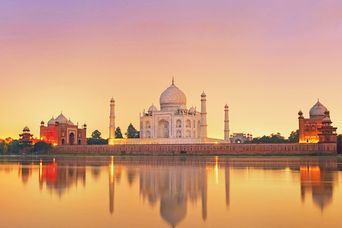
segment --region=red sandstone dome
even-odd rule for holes
[[[324,106],[324,105],[319,102],[321,101],[317,101],[317,102],[310,110],[310,117],[312,118],[319,117],[323,117],[325,116],[325,112],[329,110]]]
[[[23,132],[30,132],[30,130],[26,125],[23,130]]]
[[[56,122],[53,116],[48,122],[48,125],[55,125]]]

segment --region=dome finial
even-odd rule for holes
[[[172,76],[172,85],[174,85],[174,76]]]

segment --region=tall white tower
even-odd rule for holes
[[[201,112],[200,129],[200,138],[202,139],[206,139],[207,137],[207,119],[206,102],[206,94],[203,92],[201,95]]]
[[[224,108],[224,140],[228,142],[230,142],[229,135],[230,135],[229,124],[229,106],[226,104]]]
[[[109,120],[110,118],[109,129],[109,142],[107,142],[111,145],[115,144],[114,143],[115,135],[115,100],[112,98],[110,101],[110,115]]]

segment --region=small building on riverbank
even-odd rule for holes
[[[86,145],[87,141],[86,136],[87,126],[85,123],[81,129],[76,125],[69,119],[67,119],[62,113],[56,118],[51,117],[46,126],[44,121],[41,122],[40,131],[40,138],[41,140],[56,146],[57,145]]]
[[[316,104],[311,108],[309,114],[309,118],[305,118],[302,111],[299,111],[298,116],[299,114],[299,143],[337,143],[337,137],[336,128],[332,126],[332,122],[330,117],[330,113],[326,107],[318,100]]]

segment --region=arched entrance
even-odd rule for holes
[[[158,138],[169,138],[169,122],[165,120],[160,120],[158,123]]]
[[[75,143],[75,137],[74,133],[70,133],[69,136],[69,144],[72,145]]]
[[[238,139],[235,140],[236,145],[237,144],[241,144],[242,142],[242,140],[238,138]]]

